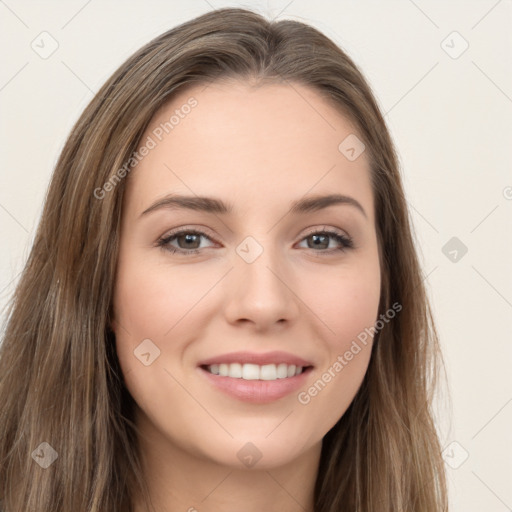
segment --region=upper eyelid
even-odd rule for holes
[[[319,232],[333,232],[347,237],[351,237],[348,233],[343,230],[339,228],[336,228],[325,225],[321,226],[323,227],[317,227],[309,228],[304,236],[309,236],[307,235]]]
[[[204,228],[188,227],[186,226],[181,228],[177,228],[174,230],[169,231],[165,234],[160,237],[160,240],[163,239],[171,238],[184,233],[189,233],[191,232],[200,236],[208,238],[212,241],[216,242],[216,237],[210,234],[208,228]]]

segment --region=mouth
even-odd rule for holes
[[[305,360],[289,355],[283,356],[246,354],[242,356],[233,354],[225,355],[208,361],[204,361],[196,368],[207,384],[224,395],[236,400],[253,404],[268,404],[289,396],[305,386],[314,367]],[[287,362],[279,362],[280,358],[289,360]],[[268,360],[273,359],[274,363]],[[244,362],[248,360],[252,362]]]
[[[221,354],[199,362],[197,368],[199,374],[209,386],[225,395],[240,401],[256,404],[266,404],[288,396],[305,386],[314,367],[311,361],[309,361],[289,352],[279,351],[260,353],[244,351]]]

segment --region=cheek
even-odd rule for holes
[[[149,415],[161,410],[163,403],[169,402],[169,395],[180,396],[181,391],[178,384],[163,369],[172,369],[172,361],[178,361],[185,346],[186,330],[189,326],[187,314],[199,300],[204,291],[196,272],[187,272],[153,262],[148,258],[139,258],[135,255],[126,256],[119,262],[114,297],[114,306],[116,349],[127,388],[138,405]],[[150,364],[145,366],[142,354],[149,353]],[[172,336],[172,343],[167,342]],[[153,418],[156,424],[158,418]]]
[[[123,260],[119,260],[116,286],[114,294],[114,313],[116,325],[116,347],[119,360],[125,376],[133,371],[132,380],[142,371],[145,375],[144,380],[133,385],[132,394],[136,395],[139,383],[144,388],[157,388],[161,386],[156,375],[146,370],[157,368],[166,368],[170,370],[180,364],[190,342],[191,334],[204,323],[214,310],[204,298],[209,289],[213,288],[218,280],[218,272],[199,272],[193,265],[171,266],[158,261],[126,254]],[[147,353],[148,346],[158,356],[149,367],[144,367],[135,355]]]
[[[365,266],[360,271],[356,271],[352,268],[337,272],[336,276],[328,275],[314,280],[315,284],[314,289],[310,288],[308,303],[314,304],[314,311],[323,322],[328,343],[331,349],[338,352],[347,350],[353,340],[368,328],[374,325],[377,319],[381,285],[379,264]]]
[[[324,341],[327,349],[328,357],[318,371],[316,380],[306,393],[302,402],[315,401],[309,412],[315,410],[315,414],[322,414],[327,424],[332,426],[343,415],[355,396],[365,376],[371,355],[372,339],[370,328],[374,327],[378,316],[381,280],[379,264],[367,265],[358,272],[352,269],[339,278],[325,283],[323,295],[321,301],[317,298],[317,303],[322,305],[321,317],[329,328],[324,330],[326,334]]]
[[[186,314],[202,296],[208,283],[203,283],[198,272],[186,271],[159,264],[153,265],[147,262],[133,260],[120,263],[114,301],[114,308],[116,317],[125,329],[135,337],[153,337],[162,339]]]
[[[365,376],[371,356],[372,340],[369,329],[374,326],[377,319],[380,294],[380,273],[371,271],[365,274],[353,274],[324,287],[325,293],[315,300],[320,309],[315,311],[323,322],[323,344],[326,350],[326,357],[315,373],[315,377],[310,381],[309,386],[301,391],[297,398],[308,418],[305,423],[312,422],[318,426],[318,418],[322,418],[322,428],[327,432],[341,418],[352,402]]]

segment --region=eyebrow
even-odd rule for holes
[[[226,203],[219,199],[201,196],[189,196],[174,194],[169,194],[154,203],[141,213],[140,217],[160,209],[173,209],[180,208],[217,214],[230,214],[233,210],[233,205],[230,203]],[[293,214],[302,214],[317,211],[335,205],[348,205],[356,208],[368,219],[367,215],[361,204],[355,199],[349,196],[338,194],[331,194],[329,195],[319,195],[297,200],[291,203],[289,211]]]

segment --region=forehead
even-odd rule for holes
[[[359,136],[354,124],[314,90],[301,84],[289,83],[254,86],[237,81],[224,81],[190,87],[175,96],[155,114],[141,140],[141,145],[147,144],[153,147],[131,173],[127,199],[140,210],[150,201],[172,192],[221,197],[242,207],[264,205],[270,207],[275,203],[289,202],[307,194],[338,193],[355,196],[365,207],[370,217],[374,217],[369,165],[366,151],[352,161],[340,149],[340,142]]]

